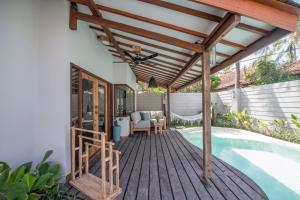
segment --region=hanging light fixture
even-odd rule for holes
[[[210,65],[211,67],[216,65],[216,44],[215,47],[214,45],[210,51]]]
[[[154,77],[152,76],[150,79],[148,84],[148,88],[157,88],[158,86],[156,81]]]

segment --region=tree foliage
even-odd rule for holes
[[[153,88],[148,88],[148,84],[139,81],[138,84],[138,90],[139,92],[148,93],[152,93],[161,94],[166,92],[166,89],[162,88],[163,87]]]
[[[201,92],[202,90],[202,82],[200,81],[198,82],[197,82],[192,85],[185,88],[179,91],[181,92],[188,93],[197,92]],[[211,78],[211,91],[216,91],[221,82],[221,80],[219,76],[217,75],[211,75],[210,80]]]
[[[255,71],[253,72],[247,73],[245,74],[245,78],[250,84],[257,85],[261,85],[274,83],[293,80],[296,78],[288,71],[288,68],[284,65],[280,65],[275,61],[271,61],[266,57],[264,58],[256,61],[254,64]]]

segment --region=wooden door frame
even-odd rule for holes
[[[79,86],[78,95],[78,120],[79,126],[82,126],[82,76],[81,78],[82,73],[86,74],[87,76],[97,80],[97,83],[99,83],[105,86],[106,93],[105,94],[105,131],[107,134],[108,141],[109,140],[111,139],[111,127],[110,127],[112,123],[112,114],[110,113],[112,109],[113,108],[110,107],[114,105],[110,102],[112,94],[111,88],[112,84],[106,80],[92,73],[77,65],[73,63],[70,63],[70,77],[72,77],[72,68],[76,68],[79,72],[78,81],[79,81],[78,88]],[[72,99],[70,98],[70,116],[72,116],[72,108],[71,110],[72,103]],[[72,83],[70,80],[70,97],[72,96]]]

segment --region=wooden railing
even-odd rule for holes
[[[72,151],[71,160],[71,179],[70,183],[79,190],[87,195],[93,199],[110,199],[117,195],[121,190],[119,186],[119,156],[120,152],[113,149],[114,142],[106,142],[106,134],[95,131],[78,128],[71,128],[71,153]],[[101,171],[100,178],[97,177],[89,173],[90,157],[90,147],[100,151]],[[84,188],[91,184],[100,184],[100,192],[98,186],[96,191],[92,191],[91,188]],[[82,133],[89,133],[93,135],[93,137],[86,136]],[[86,182],[84,187],[82,182]],[[102,196],[99,198],[97,197]]]

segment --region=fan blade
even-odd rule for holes
[[[158,56],[158,53],[154,53],[156,54],[153,54],[149,56],[142,58],[141,61],[146,61],[146,60],[154,58]]]
[[[133,60],[135,59],[131,54],[126,51],[124,51],[124,54],[128,56]]]

